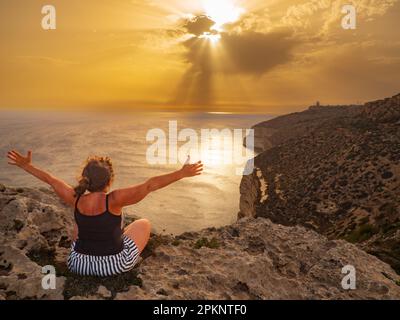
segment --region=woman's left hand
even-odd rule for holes
[[[192,164],[185,164],[181,170],[183,177],[193,177],[199,175],[201,175],[203,170],[203,165],[201,161],[196,162],[198,163]]]

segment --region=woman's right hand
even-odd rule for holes
[[[9,151],[7,155],[8,159],[9,159],[8,164],[17,166],[21,168],[24,168],[28,166],[32,163],[32,152],[30,151],[27,152],[27,156],[25,157],[18,152],[14,150],[10,151]]]
[[[198,163],[192,164],[186,164],[182,167],[181,172],[184,178],[189,177],[193,177],[199,175],[201,175],[203,170],[203,165],[201,161],[196,162]]]

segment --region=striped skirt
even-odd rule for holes
[[[74,250],[75,242],[72,243],[71,250],[68,260],[68,267],[70,271],[76,274],[84,276],[91,276],[106,277],[124,273],[133,269],[139,259],[139,251],[133,240],[124,235],[123,237],[124,249],[119,253],[115,255],[105,256],[94,256],[82,254],[79,253]]]

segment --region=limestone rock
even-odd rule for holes
[[[395,280],[400,278],[389,266],[359,249],[355,246],[344,241],[329,241],[323,236],[302,227],[286,227],[274,224],[270,220],[245,218],[233,225],[212,231],[202,231],[196,234],[195,238],[214,237],[221,243],[217,249],[205,248],[193,249],[193,240],[181,240],[180,246],[163,245],[157,248],[154,255],[143,262],[140,268],[140,276],[143,282],[142,288],[132,286],[129,291],[117,295],[117,299],[400,299],[400,289]],[[342,288],[341,283],[343,277],[342,268],[349,264],[355,266],[357,273],[357,289],[348,291]]]
[[[220,228],[210,228],[197,232],[186,233],[176,237],[153,235],[139,266],[128,273],[110,278],[79,277],[66,271],[66,260],[69,250],[69,232],[72,228],[72,210],[64,206],[51,191],[25,188],[20,192],[8,187],[0,195],[0,299],[61,299],[84,300],[133,299],[365,299],[400,299],[399,277],[388,265],[351,244],[344,241],[331,241],[319,234],[301,227],[287,227],[275,224],[264,218],[244,218],[232,225]],[[357,272],[357,290],[347,291],[341,287],[342,267],[348,264],[354,265]],[[43,290],[42,285],[42,266],[52,265],[57,269],[56,290]]]
[[[61,276],[56,277],[56,290],[43,290],[42,285],[42,280],[45,275],[42,271],[42,266],[53,265],[53,257],[63,244],[63,240],[68,239],[73,226],[72,221],[72,213],[48,190],[4,188],[0,195],[0,296],[6,299],[63,299],[63,294],[65,278]]]

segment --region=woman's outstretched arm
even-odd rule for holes
[[[200,161],[195,164],[188,164],[184,165],[181,169],[171,173],[159,176],[153,177],[149,179],[145,182],[141,184],[124,189],[120,189],[113,191],[110,195],[112,203],[112,207],[115,212],[119,212],[123,207],[127,206],[132,205],[139,202],[143,199],[150,193],[165,187],[171,184],[184,178],[197,176],[201,174],[203,170],[203,165]]]
[[[50,185],[54,190],[59,197],[67,204],[73,206],[75,202],[75,194],[74,189],[63,181],[53,176],[47,172],[37,167],[32,164],[32,152],[28,151],[26,158],[16,151],[12,150],[13,151],[9,151],[7,156],[9,160],[8,164],[17,166],[42,181]]]

